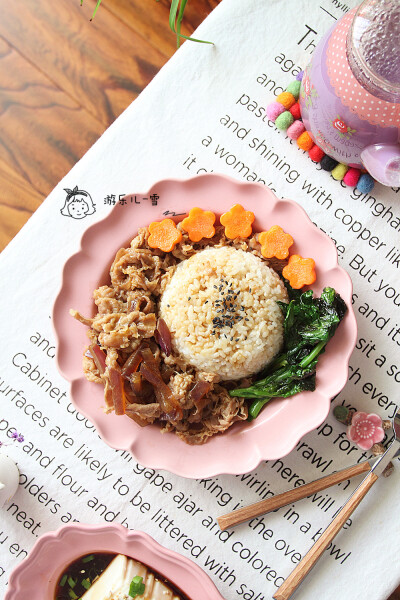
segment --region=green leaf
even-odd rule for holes
[[[132,598],[136,598],[136,596],[140,596],[144,594],[145,590],[145,585],[143,582],[143,577],[139,576],[135,576],[132,580],[130,585],[129,594]]]
[[[231,396],[248,398],[267,397],[288,397],[298,392],[293,390],[305,385],[309,390],[311,383],[304,384],[304,381],[314,375],[317,361],[314,359],[304,366],[298,365],[287,366],[280,369],[249,387],[236,389],[230,392]]]
[[[289,286],[288,291],[290,302],[286,303],[278,302],[284,316],[284,352],[278,355],[259,375],[260,379],[247,388],[238,388],[229,392],[232,397],[256,398],[249,408],[249,420],[256,417],[264,405],[274,397],[288,397],[303,391],[315,389],[315,371],[318,358],[325,350],[325,346],[334,334],[347,309],[346,304],[333,288],[325,287],[320,298],[314,298],[312,289],[300,294],[294,292]]]
[[[89,579],[90,578],[86,578],[81,581],[81,585],[87,590],[91,587],[91,583]]]
[[[76,584],[77,581],[71,577],[68,577],[68,583],[71,588],[74,588]]]
[[[97,3],[91,18],[92,21],[95,16],[100,5],[102,0],[97,0]]]
[[[95,554],[93,554],[85,556],[82,560],[83,563],[86,563],[91,561],[95,558],[94,555]]]
[[[179,48],[181,38],[200,43],[213,44],[213,42],[206,41],[187,36],[180,33],[181,25],[185,8],[188,0],[181,0],[181,5],[179,0],[172,0],[171,5],[169,17],[169,25],[171,30],[176,34],[177,38],[177,48]]]
[[[298,393],[305,391],[314,391],[315,387],[315,375],[312,376],[297,382],[292,385],[287,387],[286,391],[282,387],[280,397],[289,397]],[[253,401],[249,409],[248,416],[248,420],[250,421],[257,417],[262,409],[269,401],[273,399],[272,397],[265,397]]]
[[[181,26],[184,14],[184,11],[188,0],[171,0],[171,6],[169,16],[169,25],[171,30],[176,34],[177,42],[177,48],[179,48],[181,38],[200,43],[213,44],[213,42],[198,39],[185,35],[181,33]],[[102,0],[97,0],[97,3],[90,20],[92,21],[94,18],[100,5]],[[80,6],[84,5],[83,4],[83,0],[80,0]],[[160,0],[156,0],[157,2]]]
[[[179,42],[181,34],[181,26],[183,18],[184,12],[187,2],[187,0],[181,0],[179,11],[177,19],[177,43],[179,48]]]

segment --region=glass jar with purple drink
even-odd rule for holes
[[[400,186],[400,146],[399,142],[400,122],[400,0],[365,0],[358,8],[349,12],[330,30],[317,47],[303,77],[300,94],[301,112],[305,127],[311,134],[315,142],[327,154],[342,163],[355,167],[367,169],[374,178],[385,185]]]

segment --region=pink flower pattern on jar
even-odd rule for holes
[[[351,128],[345,124],[345,122],[341,119],[339,115],[337,115],[337,117],[333,120],[331,122],[332,127],[336,129],[339,133],[339,136],[342,138],[349,139],[356,131],[357,130]]]
[[[343,133],[347,132],[347,127],[343,121],[339,118],[336,118],[332,123],[335,128],[339,131]]]
[[[312,107],[313,99],[314,98],[318,97],[317,91],[310,81],[308,70],[309,65],[304,72],[301,85],[300,91],[300,95],[305,101],[306,107]]]
[[[368,414],[364,412],[356,412],[353,416],[351,424],[347,429],[347,436],[349,440],[357,444],[362,450],[369,450],[373,445],[382,441],[385,435],[382,425],[382,419],[377,415],[373,413]]]

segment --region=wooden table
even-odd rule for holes
[[[169,0],[104,0],[94,20],[89,22],[95,0],[85,0],[82,8],[79,0],[0,0],[0,251],[7,245],[58,182],[150,81],[176,50],[176,38],[168,28]],[[182,32],[189,35],[221,0],[188,0]],[[391,595],[389,600],[400,600],[400,587]],[[371,563],[375,550],[371,547]]]
[[[94,20],[89,22],[95,4],[94,0],[84,0],[82,8],[79,0],[0,0],[0,250],[6,246],[53,188],[115,119],[137,96],[176,50],[176,40],[168,25],[169,7],[169,0],[104,0]],[[207,15],[218,4],[219,0],[190,0],[186,10],[185,25],[181,33],[190,33]]]

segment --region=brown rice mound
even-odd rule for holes
[[[159,307],[160,316],[164,319],[171,333],[173,347],[189,364],[202,371],[218,374],[221,380],[235,380],[253,375],[267,365],[280,350],[283,342],[283,316],[276,300],[287,302],[287,292],[279,276],[255,255],[233,247],[226,246],[217,248],[207,248],[179,264],[162,295]]]

